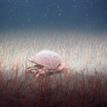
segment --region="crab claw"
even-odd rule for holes
[[[65,63],[62,63],[58,65],[57,70],[58,71],[62,71],[65,67]]]
[[[58,65],[57,72],[58,73],[63,73],[66,78],[68,74],[68,68],[65,63],[62,63],[62,65],[61,63],[59,67]]]

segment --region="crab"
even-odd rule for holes
[[[37,55],[32,58],[28,60],[35,65],[28,67],[26,71],[27,71],[27,73],[33,74],[34,77],[49,76],[56,74],[65,72],[66,71],[68,70],[65,70],[66,68],[64,61],[63,61],[61,56],[57,53],[53,51],[47,50],[42,50],[44,51],[40,51],[40,52],[36,54]]]

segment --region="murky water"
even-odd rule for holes
[[[92,34],[82,33],[63,32],[34,32],[28,31],[30,32],[13,32],[1,33],[0,36],[2,37],[0,40],[1,40],[0,45],[0,59],[1,67],[2,65],[5,69],[9,69],[11,68],[15,65],[17,65],[20,67],[25,67],[28,63],[27,59],[29,58],[38,52],[38,51],[46,49],[52,50],[58,52],[62,57],[71,69],[80,70],[84,69],[85,68],[91,69],[91,71],[94,71],[95,69],[104,71],[106,69],[107,63],[107,36],[100,36]]]

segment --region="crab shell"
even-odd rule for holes
[[[63,61],[61,56],[55,52],[48,50],[44,50],[42,51],[41,51],[34,56],[34,57],[29,60],[31,60],[36,63],[42,65],[48,69],[53,69],[54,70],[61,71],[65,68],[65,64],[64,61]]]

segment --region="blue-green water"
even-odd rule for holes
[[[20,30],[32,30],[32,29],[41,31],[44,30],[57,30],[61,31],[66,30],[72,30],[94,32],[103,32],[107,30],[107,0],[0,0],[0,32],[6,31],[6,32],[11,30],[15,31]]]

